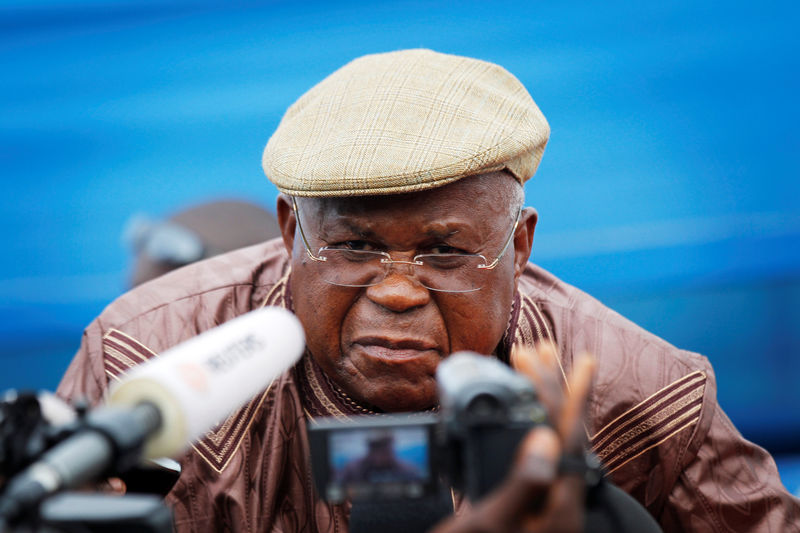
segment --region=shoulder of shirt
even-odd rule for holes
[[[546,270],[529,262],[520,280],[520,293],[539,307],[555,330],[555,334],[559,345],[568,341],[579,344],[572,346],[577,351],[589,349],[591,342],[611,331],[623,342],[628,343],[637,341],[659,350],[670,352],[673,359],[687,371],[691,372],[700,368],[704,369],[709,367],[707,359],[700,354],[680,349],[621,315],[592,296],[562,280]],[[575,341],[575,325],[592,324],[596,329],[591,332],[584,330],[581,334],[585,339],[586,346],[581,346],[579,341]],[[571,333],[572,339],[561,339]]]
[[[192,337],[265,304],[268,297],[280,286],[284,287],[288,269],[287,255],[279,239],[237,250],[183,267],[135,288],[111,303],[86,331],[101,338],[94,341],[101,344],[106,376],[110,379],[118,379],[127,369]]]
[[[210,311],[203,303],[212,300],[218,300],[226,306],[225,314],[232,313],[235,317],[259,306],[259,296],[268,293],[270,288],[280,281],[288,266],[288,258],[280,238],[223,254],[182,267],[141,285],[122,295],[105,308],[97,320],[102,330],[107,331],[112,328],[124,328],[135,322],[151,319],[180,310],[189,309],[198,312],[203,309]]]
[[[520,295],[540,310],[550,324],[565,365],[570,366],[573,358],[584,350],[593,354],[597,364],[595,381],[588,408],[587,432],[594,450],[610,471],[625,467],[634,471],[645,462],[648,452],[668,456],[678,469],[682,457],[690,456],[706,431],[716,408],[716,386],[712,369],[706,358],[699,354],[679,349],[620,315],[591,296],[561,280],[540,267],[529,263],[520,281]]]

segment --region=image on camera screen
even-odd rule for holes
[[[424,427],[392,427],[388,428],[353,429],[334,431],[329,436],[329,463],[331,471],[329,490],[337,491],[342,490],[350,497],[385,496],[408,496],[412,497],[421,495],[430,476],[428,440],[428,430]]]

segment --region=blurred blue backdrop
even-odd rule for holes
[[[800,147],[798,2],[665,0],[657,2],[597,1],[391,2],[269,2],[151,1],[81,2],[43,1],[5,2],[0,8],[0,161],[3,180],[0,289],[0,387],[54,387],[78,345],[82,328],[125,288],[129,258],[119,239],[125,222],[136,210],[162,216],[182,206],[219,197],[249,199],[272,207],[277,193],[260,172],[260,152],[287,106],[320,79],[350,59],[366,53],[423,46],[498,62],[522,79],[550,121],[553,133],[539,172],[526,188],[528,203],[540,209],[533,259],[679,347],[707,354],[717,370],[720,402],[745,434],[775,451],[800,451]]]

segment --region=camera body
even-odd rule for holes
[[[521,440],[532,427],[545,422],[546,414],[530,381],[493,357],[460,351],[446,358],[437,369],[440,408],[438,412],[353,417],[346,420],[328,418],[311,421],[308,426],[314,479],[319,494],[330,502],[395,500],[422,498],[455,487],[475,502],[497,485],[507,474]]]

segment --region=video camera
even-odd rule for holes
[[[475,501],[495,487],[507,474],[522,438],[534,426],[545,422],[546,414],[530,381],[496,359],[469,352],[459,352],[445,359],[437,368],[440,408],[438,413],[354,417],[346,421],[330,418],[313,420],[308,427],[311,446],[312,468],[318,493],[329,502],[415,499],[436,494],[452,486]]]

